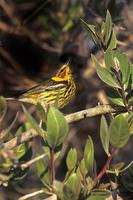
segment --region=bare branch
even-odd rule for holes
[[[70,123],[81,120],[82,119],[91,117],[104,114],[110,113],[125,112],[125,108],[123,107],[116,107],[114,108],[109,105],[101,105],[96,107],[88,109],[87,109],[77,112],[69,114],[65,116],[67,122]],[[28,141],[37,136],[38,136],[38,133],[33,129],[31,129],[19,136],[17,136],[11,140],[5,143],[0,146],[1,149],[6,148],[11,149],[24,142]]]
[[[40,190],[39,190],[35,192],[25,195],[24,196],[19,198],[18,200],[23,200],[27,199],[31,197],[33,197],[40,194],[44,193],[44,190],[42,189]]]
[[[86,118],[95,116],[109,113],[112,113],[125,111],[125,109],[121,107],[116,107],[114,108],[109,105],[102,105],[92,108],[86,109],[81,111],[66,115],[65,117],[68,123],[69,123],[80,120]]]
[[[17,146],[18,145],[19,145],[24,142],[28,141],[34,137],[38,136],[38,133],[33,129],[32,129],[28,130],[28,131],[23,133],[22,135],[14,137],[14,138],[9,141],[5,143],[0,146],[1,149],[5,148],[6,150],[6,148],[11,149]]]
[[[45,153],[43,154],[38,156],[33,159],[32,159],[29,161],[23,164],[20,165],[22,166],[20,166],[22,170],[23,170],[28,167],[32,165],[34,163],[41,159],[42,159],[48,155]]]

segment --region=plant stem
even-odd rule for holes
[[[54,149],[52,148],[50,148],[50,169],[51,173],[52,185],[53,185],[55,178],[55,169],[54,156]]]
[[[77,121],[82,119],[91,117],[103,114],[110,113],[125,112],[125,108],[119,107],[121,106],[116,106],[114,107],[110,105],[98,105],[100,106],[95,106],[97,107],[87,109],[73,113],[69,114],[65,116],[67,122],[69,123]]]
[[[18,200],[25,200],[40,194],[44,193],[44,190],[42,189],[37,191],[36,191],[32,193],[25,195],[24,196],[19,198]]]
[[[23,170],[28,167],[30,166],[39,160],[40,160],[46,157],[48,155],[45,153],[43,154],[42,154],[32,159],[25,163],[20,165],[22,170]]]
[[[105,173],[108,165],[109,165],[111,161],[116,150],[117,149],[113,149],[111,155],[110,153],[110,157],[109,155],[103,167],[97,176],[95,177],[94,182],[97,183],[102,177]]]
[[[95,182],[99,182],[97,181],[100,180],[106,171],[106,169],[112,158],[112,155],[110,155],[106,161],[106,162],[102,169],[94,180]]]

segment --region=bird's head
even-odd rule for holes
[[[68,81],[69,82],[72,78],[72,76],[70,68],[68,64],[64,64],[64,65],[60,67],[60,68],[55,75],[55,76],[52,77],[52,80],[57,81]]]

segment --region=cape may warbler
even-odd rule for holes
[[[75,85],[71,72],[70,68],[68,64],[64,64],[64,65],[60,67],[60,68],[54,76],[52,76],[50,80],[43,82],[42,82],[36,86],[26,91],[19,96],[18,95],[18,100],[23,102],[27,102],[33,104],[41,103],[42,105],[46,106],[50,104],[54,105],[56,101],[57,103],[57,107],[60,108],[64,107],[64,106],[70,102],[75,93],[76,88]]]

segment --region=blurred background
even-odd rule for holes
[[[40,81],[49,79],[61,65],[69,60],[77,88],[76,96],[71,103],[61,110],[65,114],[75,112],[80,110],[97,106],[98,102],[105,104],[109,104],[105,91],[107,88],[96,75],[96,71],[90,58],[91,53],[95,54],[98,60],[102,62],[103,56],[102,50],[97,48],[89,38],[86,32],[83,28],[80,19],[84,19],[87,23],[92,24],[99,23],[105,19],[107,9],[110,11],[115,28],[115,32],[118,40],[118,47],[127,54],[132,60],[133,36],[133,1],[129,0],[56,0],[9,0],[0,0],[0,95],[6,97],[10,97],[37,84]],[[70,147],[75,147],[79,153],[79,159],[81,158],[87,136],[91,134],[95,147],[95,157],[97,161],[97,167],[99,171],[106,160],[106,155],[105,155],[100,142],[99,132],[100,116],[79,121],[71,124],[69,135],[65,143],[61,158],[57,165],[57,178],[61,180],[65,173],[66,168],[65,163],[65,158],[67,151]],[[14,200],[23,195],[37,190],[41,187],[41,183],[35,174],[33,167],[24,180],[19,183],[0,189],[0,200]],[[17,111],[21,110],[20,103],[11,101],[8,104],[8,111],[4,121],[0,126],[1,130],[7,127],[15,117]],[[133,155],[129,155],[130,143],[122,151],[118,152],[117,160],[123,160],[127,163],[133,159]],[[14,131],[24,122],[24,117],[21,112],[15,124]],[[28,106],[29,112],[34,112],[34,106]]]

